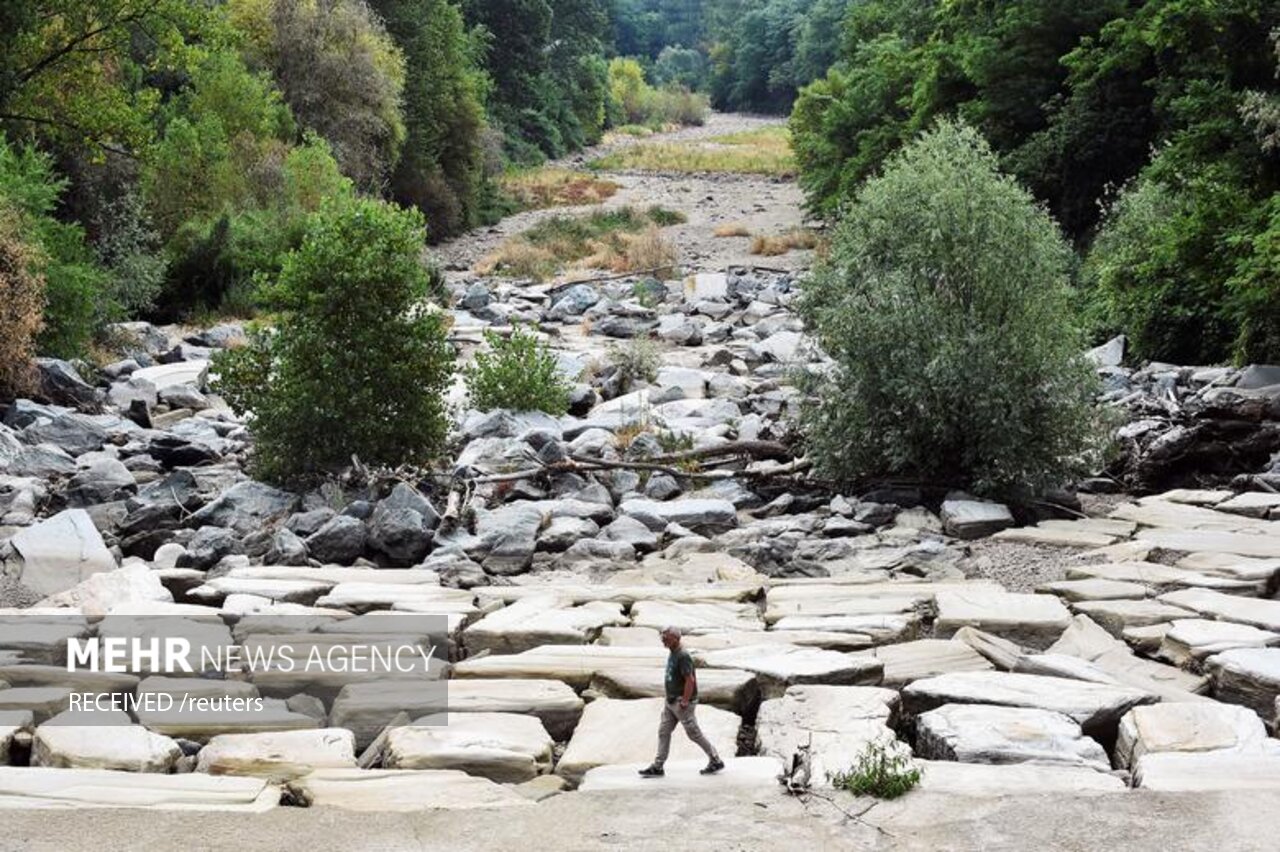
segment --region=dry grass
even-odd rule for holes
[[[818,238],[812,233],[799,228],[777,235],[758,235],[751,241],[750,254],[765,256],[780,256],[797,249],[812,249],[818,246]]]
[[[657,207],[641,210],[625,207],[577,217],[554,216],[538,223],[518,236],[508,239],[473,268],[479,274],[547,280],[569,266],[623,272],[643,269],[670,270],[678,259],[674,246],[661,235],[660,227],[685,221],[681,214]]]
[[[748,227],[742,223],[726,223],[715,228],[713,233],[715,237],[719,238],[740,237],[750,237],[752,235]]]
[[[647,421],[639,420],[622,425],[614,433],[614,440],[616,448],[622,451],[627,450],[640,435],[654,431],[652,427]]]
[[[773,126],[757,130],[719,136],[707,140],[670,143],[637,144],[593,161],[588,167],[599,170],[632,169],[650,171],[760,174],[783,178],[795,177],[796,165],[790,146],[790,136],[786,128]]]
[[[548,167],[534,170],[509,174],[499,180],[500,188],[523,209],[541,209],[553,207],[598,204],[613,196],[620,188],[617,183],[589,174],[561,168]]]

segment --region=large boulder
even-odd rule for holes
[[[916,720],[916,752],[926,758],[974,763],[1019,763],[1033,761],[1087,766],[1105,772],[1111,769],[1107,755],[1098,742],[1084,735],[1078,722],[1060,713],[1043,709],[950,704],[922,714]]]
[[[1210,702],[1176,702],[1135,707],[1121,718],[1114,760],[1118,767],[1132,769],[1144,755],[1169,752],[1196,753],[1224,750],[1263,752],[1267,739],[1266,727],[1256,713],[1247,708]]]
[[[378,503],[369,520],[368,545],[396,565],[412,565],[421,561],[430,548],[432,533],[439,524],[440,517],[428,500],[414,488],[406,483],[398,483],[389,495]]]
[[[1280,648],[1241,648],[1223,652],[1207,659],[1206,666],[1213,680],[1215,696],[1220,700],[1244,705],[1253,709],[1265,718],[1274,711],[1275,703],[1280,694]]]
[[[437,714],[420,718],[411,725],[390,729],[382,759],[386,768],[409,769],[460,769],[469,775],[485,777],[501,783],[521,783],[550,771],[554,742],[538,718],[519,714],[482,712]]]
[[[242,775],[263,777],[275,782],[291,780],[317,769],[332,768],[354,768],[356,764],[353,732],[340,728],[317,729],[241,734],[226,734],[215,736],[199,752],[197,771],[217,775]]]
[[[290,493],[253,480],[246,480],[233,485],[212,502],[200,509],[192,516],[190,525],[197,527],[206,525],[230,528],[240,535],[247,535],[272,526],[291,514],[297,502],[296,496]]]
[[[96,573],[115,570],[116,562],[90,517],[83,509],[68,509],[46,520],[21,530],[9,542],[21,558],[21,582],[40,595],[53,595],[70,589]]]
[[[183,751],[173,739],[132,724],[127,714],[121,711],[85,713],[67,710],[36,728],[32,746],[32,766],[118,770],[138,772],[171,772]]]
[[[306,548],[311,557],[324,564],[350,565],[364,553],[368,532],[363,522],[356,518],[346,515],[337,515],[326,521],[305,539]]]
[[[546,520],[546,511],[536,503],[518,502],[505,505],[492,510],[477,510],[476,515],[476,535],[480,541],[480,546],[476,554],[487,573],[499,575],[519,574],[528,569],[537,545],[537,538]]]

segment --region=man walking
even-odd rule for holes
[[[642,777],[655,778],[664,776],[664,765],[669,753],[671,737],[677,722],[682,724],[688,737],[708,755],[709,763],[700,772],[705,775],[715,774],[725,767],[714,748],[701,731],[695,716],[697,697],[697,685],[695,668],[691,655],[681,646],[681,633],[677,627],[665,627],[661,633],[661,641],[669,651],[665,673],[665,704],[659,728],[657,756],[651,765],[638,771]]]

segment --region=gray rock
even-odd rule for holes
[[[610,316],[591,324],[591,332],[615,339],[628,339],[646,335],[653,327],[655,323],[635,318]]]
[[[973,539],[987,536],[1013,525],[1014,520],[1008,508],[1002,504],[971,499],[950,497],[942,503],[941,512],[945,533],[963,539]]]
[[[46,480],[74,472],[76,468],[76,463],[72,456],[53,444],[38,444],[34,446],[24,443],[10,427],[0,424],[0,470],[15,476],[31,476]]]
[[[369,534],[364,524],[357,518],[345,514],[332,517],[305,539],[306,548],[314,559],[324,564],[350,565],[363,554]]]
[[[177,568],[192,568],[206,571],[214,566],[225,556],[242,551],[241,543],[232,531],[221,527],[207,526],[198,529],[187,544],[183,553],[177,557],[175,564]]]
[[[295,513],[286,520],[284,526],[301,537],[306,538],[313,534],[335,516],[335,511],[327,507],[323,507],[311,510]]]
[[[1004,707],[952,704],[921,714],[916,721],[917,741],[916,752],[922,757],[971,763],[1006,764],[1032,761],[1087,766],[1102,772],[1110,771],[1109,760],[1101,745],[1083,734],[1079,723],[1061,713],[1036,708]]]
[[[576,284],[566,289],[555,302],[547,314],[549,319],[562,320],[567,317],[576,317],[581,315],[600,301],[600,294],[593,288],[584,284]]]
[[[600,537],[606,541],[623,542],[632,546],[637,553],[648,553],[657,549],[660,542],[660,537],[645,524],[633,517],[624,515],[616,519],[601,531]]]
[[[196,388],[190,385],[177,385],[165,389],[159,393],[159,399],[172,408],[184,408],[199,411],[210,407],[208,398]]]
[[[659,473],[652,475],[644,486],[643,492],[647,498],[657,500],[668,500],[679,495],[683,491],[675,478],[668,474]]]
[[[623,542],[606,541],[599,539],[583,539],[573,545],[556,559],[556,567],[567,567],[584,563],[634,563],[636,559],[635,549],[629,543]]]
[[[39,393],[42,400],[53,404],[69,406],[86,410],[97,410],[101,402],[102,396],[100,392],[85,382],[74,367],[66,361],[52,358],[36,358],[36,364],[39,376]]]
[[[269,565],[298,566],[303,566],[307,564],[308,550],[303,540],[290,530],[282,527],[273,534],[270,547],[264,557],[264,562]]]
[[[69,509],[17,533],[10,541],[11,548],[21,557],[21,580],[24,585],[45,597],[72,588],[98,572],[114,570],[117,563],[87,513],[81,509]]]
[[[638,520],[654,532],[660,532],[670,523],[676,523],[701,534],[722,532],[737,526],[737,514],[733,504],[727,500],[686,498],[663,502],[641,499],[625,500],[620,507],[621,512]]]
[[[108,440],[108,433],[103,427],[87,416],[73,413],[60,413],[47,420],[42,419],[28,425],[21,432],[22,439],[29,444],[49,443],[74,456],[101,449]]]
[[[537,536],[544,523],[544,511],[536,505],[524,502],[510,504],[491,510],[477,510],[476,515],[476,535],[481,541],[480,549],[484,556],[480,563],[489,574],[502,575],[518,574],[528,569],[536,548]]]
[[[1096,367],[1103,368],[1111,368],[1118,367],[1122,364],[1126,348],[1126,336],[1118,335],[1105,343],[1086,352],[1084,357]]]
[[[1247,366],[1241,370],[1234,387],[1248,390],[1253,390],[1280,385],[1280,365],[1265,365],[1256,364]]]
[[[398,565],[412,565],[420,562],[429,550],[433,531],[439,524],[440,516],[427,499],[407,483],[398,483],[388,496],[378,503],[369,520],[368,541],[370,547]]]
[[[481,311],[488,307],[491,301],[491,296],[487,287],[477,282],[470,285],[458,303],[461,308],[471,312]]]
[[[661,317],[655,332],[660,339],[683,346],[698,346],[702,344],[703,337],[701,324],[695,319],[677,314]]]
[[[108,392],[108,398],[112,405],[122,409],[128,409],[134,401],[139,401],[149,407],[156,406],[158,399],[156,386],[145,379],[131,377],[114,383]]]
[[[118,341],[131,356],[152,356],[161,354],[170,348],[169,338],[150,323],[139,321],[112,324],[106,328],[111,337]]]
[[[96,459],[86,468],[81,470],[69,481],[66,494],[69,506],[83,507],[123,499],[136,490],[136,482],[133,474],[117,459],[104,457]]]
[[[537,543],[538,550],[554,552],[564,551],[580,540],[594,537],[600,531],[599,524],[588,518],[564,516],[553,518],[547,526],[538,536]]]
[[[221,494],[218,498],[195,513],[192,518],[192,524],[227,527],[242,535],[271,526],[291,513],[298,501],[295,495],[253,480],[248,480],[237,483]]]

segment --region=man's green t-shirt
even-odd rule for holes
[[[665,676],[665,687],[666,699],[669,703],[683,697],[686,678],[693,677],[695,668],[691,655],[682,648],[670,652],[666,665]],[[696,700],[697,696],[696,682],[690,700]]]

